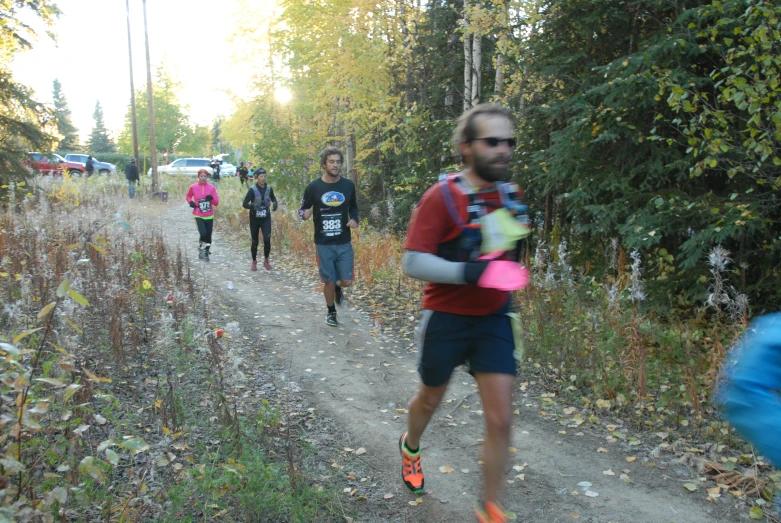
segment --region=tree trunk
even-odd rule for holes
[[[496,69],[494,93],[496,97],[501,97],[504,92],[505,68],[506,58],[505,54],[507,49],[509,25],[509,7],[506,1],[502,6],[502,11],[500,21],[500,34],[497,41],[496,56]]]
[[[543,228],[543,233],[545,238],[548,238],[550,232],[552,227],[554,210],[553,207],[553,195],[552,191],[547,191],[545,198],[545,214]]]
[[[482,38],[479,33],[475,33],[473,37],[472,52],[472,101],[471,105],[474,106],[480,103],[481,89],[481,76],[482,54]]]
[[[357,170],[355,166],[355,158],[357,153],[356,148],[356,141],[354,132],[351,132],[346,138],[345,148],[346,168],[346,174],[354,183],[358,187],[358,177]]]
[[[504,54],[498,54],[496,62],[496,68],[495,85],[494,94],[498,97],[502,97],[504,90],[504,70],[505,58]]]
[[[519,114],[519,118],[523,119],[526,115],[528,99],[525,95],[525,88],[528,83],[528,76],[530,69],[530,60],[528,56],[524,63],[520,88]],[[536,15],[535,17],[530,30],[529,37],[531,39],[536,35],[539,22]]]
[[[472,90],[473,86],[472,81],[472,39],[469,31],[468,10],[468,0],[464,0],[463,26],[464,58],[464,81],[463,108],[466,112],[472,105]]]
[[[445,87],[445,98],[444,102],[446,107],[450,109],[453,105],[454,100],[453,93],[453,88],[452,83],[448,82]],[[456,41],[457,37],[452,33],[448,38],[448,48],[451,48]]]

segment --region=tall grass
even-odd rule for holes
[[[126,181],[116,178],[73,179],[44,177],[9,187],[0,212],[0,519],[24,522],[85,521],[192,521],[222,517],[232,508],[240,519],[258,519],[322,521],[345,516],[338,494],[327,485],[316,489],[300,465],[301,444],[289,423],[282,428],[275,406],[265,403],[258,415],[242,416],[235,402],[239,362],[227,338],[215,335],[184,253],[168,249],[158,228],[132,227],[134,220],[115,211],[127,202]],[[237,340],[239,324],[224,327]],[[149,206],[148,190],[140,193],[142,203]]]

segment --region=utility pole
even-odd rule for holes
[[[132,56],[131,35],[130,25],[129,0],[126,0],[127,31],[128,37],[129,64],[130,76],[131,109],[132,117],[132,133],[134,152],[134,156],[137,167],[139,164],[139,152],[137,128],[137,120],[134,85]]]
[[[150,152],[151,159],[152,179],[152,188],[153,194],[159,191],[159,182],[157,168],[156,143],[154,119],[153,93],[149,47],[147,17],[146,4],[146,0],[142,0],[143,8],[146,57],[147,81],[148,110],[149,116]]]

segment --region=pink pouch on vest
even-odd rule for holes
[[[489,263],[477,283],[478,287],[491,288],[504,291],[511,291],[520,289],[524,287],[529,283],[530,279],[529,271],[526,267],[519,265],[517,262],[495,259],[505,253],[501,251],[497,251],[480,257],[479,260],[494,260]]]

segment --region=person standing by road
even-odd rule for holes
[[[92,176],[94,172],[94,159],[90,154],[85,164],[85,170],[88,177]]]
[[[238,169],[237,168],[237,173],[240,179],[240,184],[249,186],[249,179],[248,175],[249,171],[242,160]]]
[[[135,158],[131,158],[125,168],[125,175],[128,182],[128,190],[129,198],[134,199],[136,195],[136,185],[138,185],[140,181],[139,172]]]
[[[500,489],[510,441],[511,405],[515,372],[515,327],[510,307],[510,291],[528,284],[528,272],[517,263],[522,239],[529,233],[526,207],[520,203],[521,189],[509,182],[509,163],[515,144],[509,110],[499,105],[482,103],[460,116],[454,136],[454,145],[464,164],[464,169],[439,181],[423,195],[409,227],[403,260],[405,275],[428,282],[424,292],[418,335],[419,371],[422,383],[408,406],[407,431],[400,437],[399,446],[402,457],[402,478],[406,486],[415,493],[423,492],[424,478],[420,457],[421,436],[445,394],[452,373],[457,366],[467,362],[480,392],[486,424],[486,433],[483,448],[483,498],[475,506],[477,521],[487,523],[508,521],[499,503]]]
[[[210,167],[212,168],[212,178],[215,182],[220,180],[220,164],[219,160],[215,158],[211,162],[209,166]]]
[[[208,183],[208,171],[202,168],[198,173],[198,182],[190,186],[186,196],[186,200],[191,208],[199,232],[199,258],[209,262],[210,250],[212,239],[214,210],[219,204],[219,198],[215,186]]]
[[[359,219],[355,185],[351,180],[344,178],[340,175],[343,159],[341,151],[334,147],[328,147],[320,154],[320,165],[324,172],[321,177],[313,181],[306,187],[298,214],[305,220],[314,217],[314,241],[316,248],[320,277],[324,284],[323,291],[328,311],[325,323],[330,326],[338,326],[335,303],[341,303],[343,296],[342,289],[351,286],[353,278],[354,254],[351,243],[351,229],[357,228]]]
[[[257,253],[259,242],[259,234],[262,230],[263,237],[264,259],[264,266],[266,270],[272,270],[269,258],[271,247],[271,212],[277,210],[278,203],[272,188],[266,182],[266,172],[262,167],[255,171],[256,182],[248,191],[243,202],[243,207],[249,210],[249,218],[251,238],[251,252],[252,258],[251,271],[257,271]]]

